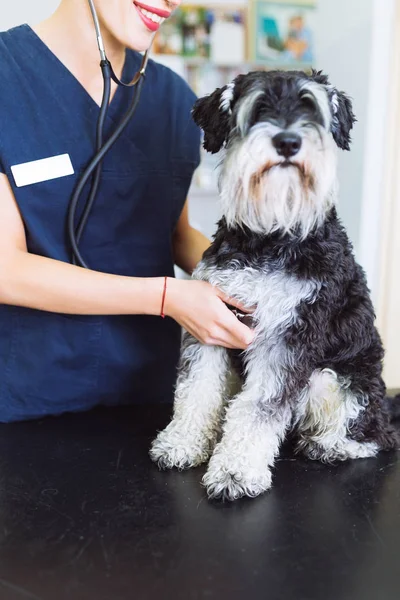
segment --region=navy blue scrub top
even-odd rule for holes
[[[0,305],[0,422],[6,422],[89,409],[97,405],[172,401],[180,343],[180,328],[173,320],[147,316],[73,316]],[[80,247],[90,267],[98,271],[128,276],[149,277],[174,276],[172,235],[185,201],[193,173],[199,163],[200,133],[190,117],[195,95],[180,77],[165,67],[150,60],[138,109],[131,123],[105,159],[100,191]],[[48,48],[27,24],[0,34],[0,171],[8,176],[24,223],[29,252],[61,261],[71,262],[66,235],[66,218],[68,203],[79,176],[93,154],[96,124],[99,108],[79,82]],[[16,188],[11,166],[64,154],[69,154],[75,175]],[[112,132],[131,102],[133,91],[119,88],[111,103],[105,134]],[[138,69],[142,57],[137,53],[127,50],[123,78],[129,81]]]

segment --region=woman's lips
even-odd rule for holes
[[[138,2],[134,2],[135,7],[138,13],[145,25],[149,30],[153,32],[157,31],[166,18],[170,17],[170,12],[155,8]]]
[[[169,17],[171,13],[172,12],[153,7],[140,2],[134,2],[136,5],[165,19]]]

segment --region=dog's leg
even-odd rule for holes
[[[373,442],[378,446],[379,450],[385,450],[400,449],[400,435],[397,429],[392,424],[392,418],[386,400],[386,387],[382,377],[380,365],[369,365],[366,361],[362,367],[360,366],[349,378],[349,388],[365,409],[360,412],[359,418],[350,425],[349,430],[349,437],[355,441],[364,441]]]
[[[258,360],[248,364],[247,379],[243,389],[231,402],[226,412],[226,418],[223,428],[223,435],[210,460],[208,470],[203,479],[209,497],[214,498],[222,497],[232,501],[243,496],[255,497],[269,489],[271,485],[271,468],[291,419],[291,407],[286,399],[284,373],[276,364],[276,369],[267,367]]]
[[[221,347],[202,345],[189,334],[185,334],[183,340],[180,366],[175,395],[173,420],[157,437],[151,446],[150,457],[162,468],[188,468],[197,466],[207,461],[215,445],[217,436],[220,429],[221,416],[224,405],[224,398],[228,373],[228,358],[227,351]]]
[[[314,371],[311,377],[309,384],[302,394],[296,406],[296,428],[299,434],[298,451],[304,453],[308,458],[325,462],[343,461],[349,459],[372,457],[376,455],[381,446],[375,441],[360,441],[352,432],[356,424],[361,423],[365,417],[366,408],[362,404],[362,398],[352,389],[351,382],[339,376],[335,371],[328,369]]]

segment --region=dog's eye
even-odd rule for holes
[[[308,93],[303,93],[300,98],[303,106],[309,109],[314,110],[317,108],[316,100],[315,100],[314,96]]]

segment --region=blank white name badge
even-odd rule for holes
[[[67,176],[74,174],[74,171],[69,154],[61,155],[12,166],[11,170],[17,187],[22,187]]]

